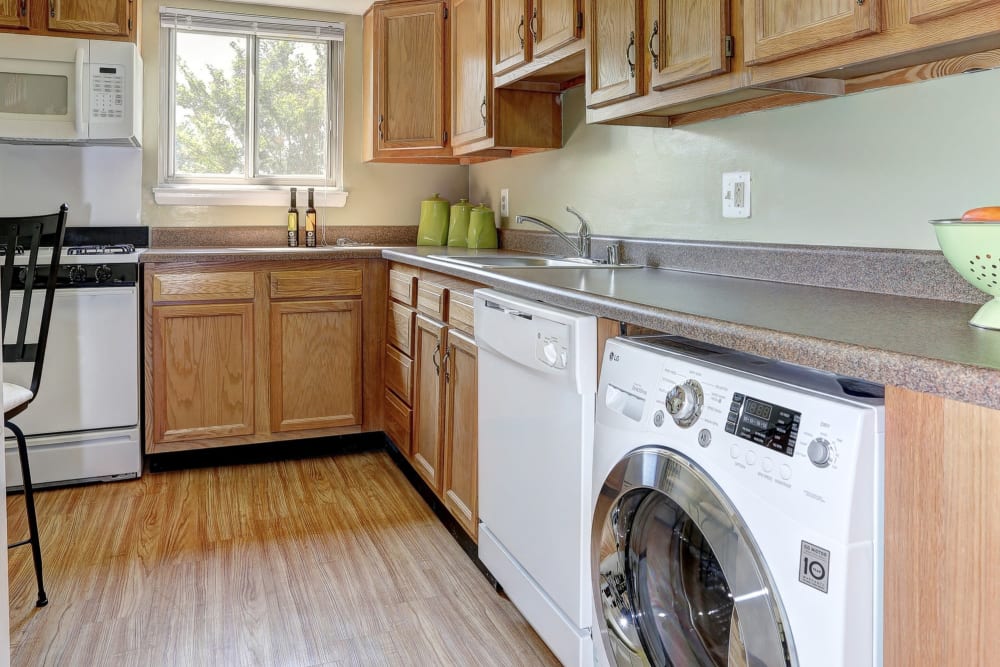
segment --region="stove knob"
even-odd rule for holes
[[[829,441],[823,438],[816,438],[810,442],[807,451],[808,457],[813,464],[820,468],[825,468],[831,463],[833,451],[832,446]]]
[[[27,277],[27,267],[22,267],[18,273],[18,280],[22,286],[25,284]]]
[[[85,282],[87,275],[85,267],[81,265],[73,265],[68,268],[68,276],[71,283]]]
[[[677,425],[686,428],[694,424],[699,418],[703,403],[703,392],[699,383],[694,380],[689,380],[680,385],[673,387],[667,394],[665,403],[667,411]]]
[[[103,283],[109,281],[112,277],[112,269],[107,265],[99,265],[95,270],[95,278],[98,283]]]

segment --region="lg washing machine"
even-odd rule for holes
[[[883,405],[881,386],[666,336],[611,339],[605,349],[596,409],[591,570],[595,612],[593,628],[596,661],[602,665],[654,666],[855,667],[881,664]]]

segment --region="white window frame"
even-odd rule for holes
[[[288,206],[289,187],[315,188],[317,205],[324,207],[340,207],[346,204],[347,194],[343,187],[344,65],[344,24],[337,22],[322,21],[160,7],[160,114],[158,187],[153,189],[154,199],[160,205],[239,205]],[[247,60],[247,125],[251,138],[251,145],[246,146],[245,173],[254,174],[257,168],[256,142],[257,128],[255,120],[257,103],[255,92],[257,65],[256,38],[268,38],[323,42],[329,44],[328,65],[327,109],[330,116],[328,124],[326,177],[306,176],[209,176],[175,175],[174,170],[175,97],[176,93],[176,35],[178,30],[195,33],[228,35],[238,39],[248,39]]]

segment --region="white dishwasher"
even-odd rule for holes
[[[485,289],[475,291],[475,329],[478,348],[478,410],[479,558],[560,661],[567,666],[592,665],[590,574],[589,563],[592,465],[597,353],[596,318]]]

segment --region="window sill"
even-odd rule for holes
[[[219,186],[166,185],[153,188],[154,199],[157,205],[188,206],[254,206],[287,207],[289,202],[289,188],[278,186]],[[345,207],[349,193],[336,188],[318,187],[314,189],[316,208]],[[306,188],[299,188],[297,199],[300,206],[305,204]]]

